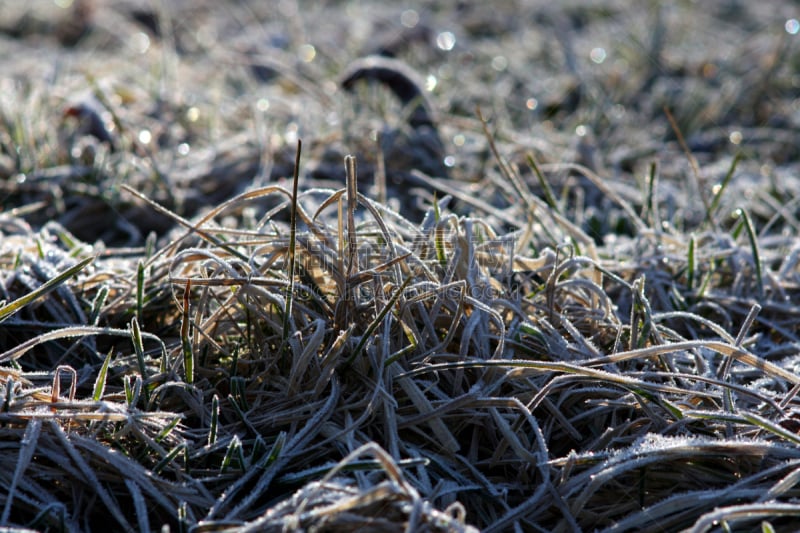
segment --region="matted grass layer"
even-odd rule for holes
[[[18,16],[5,10],[3,47],[17,55],[4,79],[0,124],[0,447],[0,524],[40,530],[321,531],[654,531],[793,528],[800,524],[799,289],[797,122],[791,71],[798,63],[797,29],[780,9],[749,8],[747,21],[713,2],[703,14],[687,5],[649,9],[612,1],[595,8],[500,5],[491,12],[467,6],[421,5],[413,12],[356,4],[315,8],[286,1],[274,12],[258,4],[171,3],[158,8],[134,2],[114,7],[80,3],[51,20],[41,5]],[[440,103],[435,125],[445,160],[431,161],[431,132],[405,124],[410,115],[385,91],[364,85],[349,95],[336,88],[336,74],[359,52],[375,52],[370,31],[401,21],[394,54],[431,73],[426,79]],[[738,49],[741,62],[719,60],[711,46],[698,58],[685,48],[709,38],[693,29],[707,20],[755,41],[721,40],[719,57]],[[653,31],[652,42],[636,48],[636,22]],[[626,60],[598,72],[586,66],[603,64],[598,52]],[[549,76],[549,86],[521,67],[529,63]],[[628,38],[607,40],[625,27]],[[511,48],[515,36],[531,46]]]

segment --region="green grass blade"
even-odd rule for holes
[[[92,397],[95,402],[100,401],[105,390],[107,379],[107,373],[113,352],[113,348],[109,350],[99,371],[94,385]]]
[[[138,367],[142,380],[147,379],[147,373],[142,336],[138,321],[135,316],[131,321],[130,329],[132,341],[137,360]]]
[[[159,474],[187,447],[185,443],[181,443],[172,449],[162,460],[157,463],[153,469],[154,474]]]
[[[96,257],[92,256],[84,259],[29,293],[1,307],[0,308],[0,323],[30,303],[54,290],[65,281],[79,272],[93,261]]]
[[[764,294],[764,286],[761,259],[757,237],[752,221],[746,209],[741,208],[737,210],[737,214],[743,221],[752,252],[759,297],[763,298]]]
[[[711,200],[706,216],[707,222],[711,223],[719,208],[722,196],[724,192],[729,184],[742,157],[742,153],[737,151],[728,171],[720,184],[714,188],[714,194]]]
[[[544,199],[548,206],[557,213],[560,213],[559,207],[553,191],[549,183],[542,172],[532,152],[528,152],[526,155],[526,160],[536,176],[544,195]]]
[[[143,324],[143,318],[142,320],[143,312],[144,288],[144,264],[140,259],[137,266],[136,301],[136,316],[139,322]]]
[[[212,397],[211,412],[211,417],[208,437],[207,442],[209,446],[210,446],[216,443],[217,437],[219,414],[219,398],[216,394]]]

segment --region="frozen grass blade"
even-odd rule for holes
[[[153,472],[158,475],[169,465],[173,462],[178,455],[186,451],[186,443],[182,443],[175,447],[162,459],[153,467]]]
[[[145,358],[145,354],[142,333],[137,319],[134,316],[131,320],[130,329],[130,334],[136,356],[139,372],[142,382],[145,382],[148,378],[148,373]],[[145,387],[145,401],[148,402],[148,393]]]
[[[11,483],[6,495],[6,501],[0,523],[7,524],[17,488],[36,451],[42,424],[41,420],[33,419],[28,422],[24,435],[20,443],[20,449]]]
[[[287,343],[290,335],[291,324],[293,315],[293,308],[295,293],[296,253],[297,229],[298,191],[300,158],[301,158],[302,141],[298,139],[295,160],[291,203],[288,258],[289,262],[287,271],[288,283],[283,321],[283,330],[282,343]],[[285,344],[286,349],[288,350],[288,344]]]
[[[148,516],[148,509],[143,495],[137,484],[126,478],[125,483],[131,496],[131,499],[134,505],[135,513],[137,519],[137,523],[139,531],[150,531]]]
[[[346,192],[347,240],[348,260],[346,270],[346,275],[348,280],[352,278],[356,272],[360,272],[358,250],[357,231],[354,214],[358,204],[358,193],[356,161],[355,157],[349,155],[345,157],[346,183]],[[346,297],[351,297],[350,293],[346,291]]]
[[[139,323],[142,323],[143,317],[144,295],[144,263],[140,260],[137,265],[136,288],[136,316]]]
[[[48,427],[56,437],[71,461],[83,477],[85,482],[105,506],[105,510],[120,526],[126,530],[132,529],[116,501],[109,493],[97,477],[93,468],[88,464],[62,429],[55,421],[49,421]],[[111,452],[105,451],[106,455]]]
[[[94,335],[101,335],[120,336],[132,338],[132,333],[130,329],[126,330],[110,328],[104,328],[88,326],[76,326],[63,328],[41,334],[10,349],[0,355],[0,362],[6,362],[18,359],[33,348],[46,342],[58,339],[64,339],[76,337],[84,337]],[[161,339],[154,335],[140,332],[146,338],[152,339],[161,343]]]
[[[771,502],[765,503],[735,505],[719,508],[702,516],[687,533],[704,533],[719,525],[730,529],[729,522],[752,521],[761,518],[769,518],[789,516],[794,517],[800,517],[800,505],[787,503],[776,503]]]
[[[100,317],[101,311],[107,300],[109,292],[108,286],[103,285],[100,289],[92,302],[92,306],[88,320],[89,325],[96,326],[98,325],[98,321]]]
[[[534,154],[531,152],[526,152],[526,160],[537,178],[539,184],[542,188],[545,201],[550,208],[557,213],[560,213],[558,203],[549,182],[545,177],[541,170],[539,165],[535,158]]]
[[[217,436],[219,421],[219,397],[215,394],[212,399],[211,408],[210,423],[208,436],[207,443],[209,447],[215,444],[217,440]]]
[[[694,289],[696,269],[696,239],[693,233],[689,238],[687,253],[687,265],[686,269],[687,283],[687,292],[691,293]]]
[[[714,187],[714,193],[708,210],[706,214],[706,221],[710,224],[712,224],[719,208],[723,194],[724,194],[733,177],[738,164],[743,157],[741,152],[737,152],[732,161],[728,171],[719,185]]]
[[[650,226],[658,231],[661,227],[660,219],[658,210],[659,208],[657,197],[658,177],[656,162],[651,162],[647,182],[647,194],[645,206],[646,212],[643,218],[646,218],[650,224]]]
[[[186,383],[190,384],[194,383],[194,353],[190,329],[191,324],[190,313],[190,303],[189,299],[191,290],[191,280],[187,280],[183,295],[183,306],[180,333],[183,358],[184,374]]]
[[[46,282],[39,287],[25,295],[11,302],[0,307],[0,323],[30,303],[46,295],[57,288],[70,278],[74,276],[95,260],[93,256],[84,259]]]
[[[759,298],[764,298],[764,286],[762,270],[761,253],[760,255],[758,240],[752,220],[746,209],[741,208],[736,210],[736,215],[740,220],[740,226],[743,226],[746,231],[752,254]],[[738,234],[738,230],[734,228],[733,235]]]

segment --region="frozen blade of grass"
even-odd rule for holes
[[[106,489],[99,481],[93,468],[86,462],[73,443],[56,421],[50,419],[48,426],[61,444],[69,457],[76,467],[81,473],[85,481],[104,504],[106,512],[126,531],[132,530],[131,526],[128,522],[119,506]],[[112,455],[108,449],[103,448],[103,454],[107,456]]]
[[[169,513],[173,513],[179,500],[187,501],[194,505],[208,506],[213,499],[210,493],[202,484],[190,479],[183,483],[171,483],[155,475],[147,468],[136,462],[126,454],[114,453],[112,449],[93,438],[71,435],[70,438],[74,444],[100,460],[105,462],[126,478],[137,484],[141,491],[149,497],[150,501]]]
[[[759,298],[764,299],[764,285],[762,271],[761,255],[759,251],[758,239],[755,230],[752,220],[747,210],[743,208],[736,209],[736,216],[741,219],[741,222],[746,230],[751,249],[757,284]]]
[[[160,430],[158,434],[155,437],[155,442],[160,443],[169,436],[181,420],[181,416],[175,416],[164,428]]]
[[[786,429],[781,426],[770,421],[756,414],[747,412],[741,412],[740,415],[743,420],[759,427],[773,434],[797,445],[800,445],[800,435]]]
[[[719,208],[722,196],[726,190],[735,172],[737,166],[743,156],[741,152],[737,152],[734,157],[728,171],[720,184],[714,187],[714,193],[706,215],[706,219],[707,223],[712,224]]]
[[[321,372],[314,389],[312,397],[318,397],[328,385],[330,380],[333,375],[338,364],[338,358],[343,349],[347,346],[349,340],[356,326],[355,324],[350,324],[346,330],[341,331],[321,360]]]
[[[137,376],[123,375],[123,386],[126,400],[126,404],[129,409],[134,407],[138,404],[141,393],[142,383],[141,376],[135,375]]]
[[[527,219],[528,227],[533,225],[536,214],[536,207],[532,199],[533,195],[528,187],[515,171],[509,166],[501,156],[497,148],[494,137],[489,130],[488,123],[484,118],[479,107],[475,111],[482,126],[482,130],[497,164],[502,175],[512,186],[514,190],[524,202],[526,207],[524,212]]]
[[[734,342],[734,346],[741,347],[746,335],[762,308],[758,303],[752,305],[740,328],[739,332]],[[724,361],[718,372],[717,377],[720,379],[727,379],[732,363],[732,357],[727,357]]]
[[[339,467],[342,472],[374,471],[382,469],[383,464],[376,459],[362,459],[360,460],[355,460],[343,467],[338,463],[329,463],[324,465],[312,467],[305,470],[280,476],[276,481],[282,483],[294,484],[308,482],[327,474],[334,468]],[[405,459],[397,461],[397,465],[404,468],[412,468],[418,466],[427,466],[431,462],[427,459]]]
[[[694,234],[691,234],[689,240],[687,255],[687,292],[691,293],[694,288],[696,271],[696,239]]]
[[[400,469],[392,457],[375,442],[368,442],[350,453],[343,459],[322,478],[317,486],[319,488],[332,481],[335,476],[344,469],[358,460],[362,455],[369,454],[373,456],[381,465],[384,471],[391,481],[405,493],[418,498],[419,496],[416,491],[404,478]],[[312,498],[310,494],[298,507],[294,514],[301,516]]]
[[[199,226],[212,216],[212,213],[216,214],[216,210],[206,215],[206,217],[196,224],[192,223],[169,210],[127,184],[122,184],[119,188],[129,193],[153,208],[157,212],[174,220],[183,226],[190,230],[189,234],[196,233],[205,240],[222,249],[245,262],[249,259],[240,252],[203,229]],[[176,243],[172,243],[163,249],[162,252],[172,247]],[[250,191],[251,195],[263,191]],[[283,190],[277,187],[274,187],[270,190]],[[151,262],[158,254],[150,258]]]
[[[94,299],[93,298],[90,314],[88,320],[88,325],[97,326],[102,308],[105,304],[109,293],[109,289],[107,285],[103,285],[98,292]]]
[[[346,185],[347,240],[348,260],[345,273],[348,279],[352,277],[355,273],[360,271],[359,264],[357,234],[354,214],[358,205],[357,188],[357,179],[356,160],[354,156],[349,155],[345,157]],[[346,297],[350,297],[349,292]]]
[[[536,176],[539,184],[542,188],[546,203],[554,211],[560,214],[559,206],[549,182],[545,177],[540,168],[538,162],[537,162],[533,153],[529,151],[526,154],[526,160]]]
[[[242,471],[246,466],[242,455],[243,451],[241,441],[237,435],[234,435],[231,440],[226,449],[226,451],[220,466],[220,472],[221,474],[226,472],[230,466],[234,458],[240,459],[239,462],[239,467]]]
[[[800,376],[761,358],[741,348],[718,341],[697,340],[695,341],[685,341],[643,348],[626,352],[620,352],[611,355],[581,362],[585,366],[599,366],[611,363],[615,363],[638,358],[647,358],[674,352],[704,348],[714,351],[722,355],[728,355],[743,363],[774,377],[779,377],[794,385],[800,384]]]
[[[181,443],[168,452],[152,469],[154,474],[158,475],[171,463],[172,463],[179,454],[187,449],[186,443]]]
[[[191,279],[187,279],[183,294],[183,306],[180,330],[181,343],[183,359],[185,380],[188,385],[194,383],[194,359],[193,346],[190,333],[191,322],[190,315],[190,303]]]
[[[313,324],[313,329],[310,336],[298,357],[293,359],[287,382],[286,389],[288,395],[293,395],[299,393],[300,381],[307,371],[308,367],[313,363],[313,358],[322,352],[323,347],[323,343],[327,328],[327,325],[323,319],[317,319]]]
[[[647,182],[647,193],[645,205],[642,207],[645,211],[641,217],[647,219],[651,227],[657,231],[661,231],[661,226],[658,208],[658,201],[656,197],[658,182],[658,175],[656,162],[651,162]]]
[[[541,166],[543,170],[571,170],[579,173],[590,181],[606,196],[616,204],[623,210],[639,232],[644,234],[650,231],[650,227],[639,217],[632,205],[607,184],[607,180],[585,166],[575,163],[554,163]]]
[[[126,337],[131,338],[131,331],[112,328],[105,328],[90,326],[77,326],[73,327],[67,327],[43,333],[13,348],[8,350],[0,355],[0,363],[12,361],[20,357],[36,346],[42,343],[58,339],[92,335],[106,335]],[[144,333],[143,337],[158,341],[163,346],[163,342],[157,336],[148,333]]]
[[[140,259],[137,264],[136,287],[136,316],[139,322],[143,324],[144,286],[144,263]]]
[[[46,282],[36,289],[21,297],[11,302],[0,307],[0,323],[30,303],[56,289],[69,278],[75,275],[96,259],[92,256],[84,259]]]
[[[68,398],[70,402],[74,401],[77,385],[77,373],[71,366],[59,365],[56,369],[53,375],[53,379],[51,393],[51,403],[57,403],[60,399],[60,392],[61,376],[62,372],[66,372],[71,377],[70,384],[69,394]]]
[[[323,407],[309,419],[305,426],[292,437],[281,450],[285,452],[281,455],[277,453],[273,456],[269,467],[263,469],[263,473],[249,495],[242,500],[227,516],[228,520],[235,517],[253,504],[269,487],[275,477],[291,460],[302,452],[312,437],[319,433],[325,420],[332,414],[340,393],[338,382],[332,380],[331,394]],[[222,497],[218,502],[222,502]]]
[[[33,419],[28,422],[24,435],[20,442],[20,449],[13,476],[6,497],[6,501],[0,521],[3,524],[8,524],[9,516],[15,495],[17,486],[29,465],[38,445],[38,441],[41,430],[41,420]]]
[[[415,179],[425,183],[425,185],[436,191],[440,191],[484,212],[513,227],[522,227],[521,221],[504,210],[500,209],[486,201],[478,197],[456,189],[439,178],[432,178],[412,168],[411,173]],[[557,240],[552,241],[555,244]]]
[[[293,178],[293,182],[290,217],[290,228],[288,258],[289,263],[287,273],[288,283],[283,321],[283,328],[282,343],[286,351],[283,356],[289,353],[288,341],[293,317],[293,306],[295,294],[296,253],[297,233],[298,193],[299,175],[299,171],[302,143],[298,138],[296,153]]]
[[[734,505],[715,509],[703,515],[696,521],[691,529],[686,529],[687,533],[704,533],[723,523],[762,518],[772,518],[788,516],[795,517],[800,517],[800,505],[791,503],[768,502],[770,503],[761,503]]]
[[[775,500],[783,496],[789,491],[795,488],[800,482],[800,468],[796,460],[793,463],[794,468],[791,472],[776,483],[761,497],[759,501],[764,502]]]
[[[137,319],[134,316],[131,320],[130,329],[130,334],[136,356],[138,367],[142,382],[146,382],[148,378],[148,374],[145,359],[142,333]],[[145,402],[149,401],[149,396],[147,391],[147,387],[145,387]]]
[[[211,405],[211,410],[209,431],[206,445],[211,446],[216,443],[217,437],[219,418],[219,398],[217,394],[213,395]]]
[[[147,505],[140,489],[137,484],[129,479],[125,479],[125,484],[131,496],[133,502],[139,530],[140,532],[150,531]]]

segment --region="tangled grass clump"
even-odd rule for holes
[[[794,404],[800,385],[784,335],[794,327],[797,309],[785,304],[787,263],[775,272],[762,267],[779,261],[760,242],[704,234],[685,242],[651,228],[627,205],[642,233],[613,247],[627,262],[608,256],[585,233],[533,196],[510,167],[503,167],[534,215],[521,230],[501,236],[481,218],[459,217],[435,205],[417,226],[357,192],[355,159],[346,158],[347,188],[336,190],[291,191],[277,185],[246,191],[192,222],[170,215],[183,226],[168,245],[145,252],[135,265],[110,249],[97,253],[54,223],[35,233],[14,217],[5,216],[2,256],[6,271],[4,321],[2,433],[8,445],[3,522],[33,527],[96,530],[110,517],[121,527],[222,529],[347,528],[449,530],[525,528],[676,528],[705,523],[707,516],[735,520],[743,503],[776,520],[797,513],[793,480],[800,457]],[[743,326],[730,333],[716,315]]]
[[[796,133],[796,20],[763,2],[731,10],[728,2],[655,4],[617,1],[585,9],[570,2],[434,2],[417,10],[378,3],[354,18],[351,3],[259,2],[74,3],[60,12],[42,0],[0,12],[3,77],[0,81],[0,501],[0,526],[48,531],[134,530],[207,531],[696,531],[797,529],[800,467],[800,221]]]

